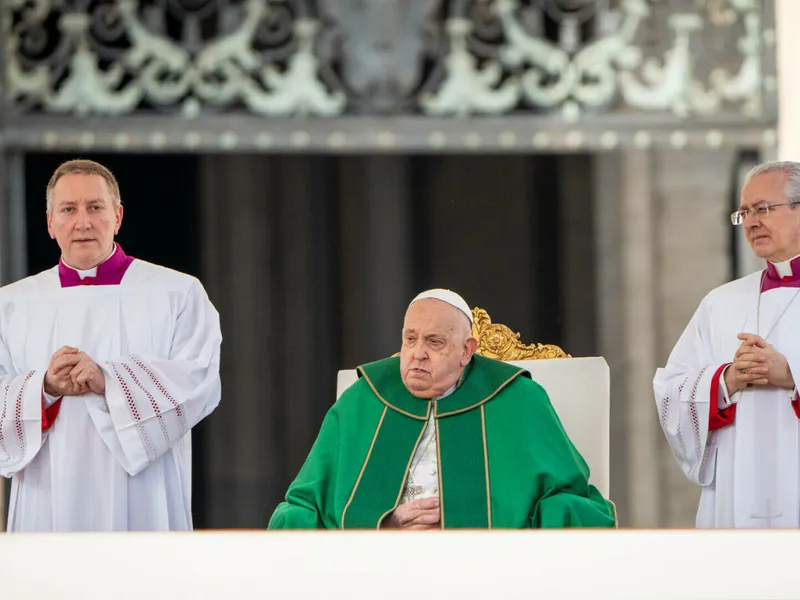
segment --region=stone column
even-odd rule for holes
[[[656,365],[656,274],[654,270],[656,251],[656,207],[652,181],[652,154],[647,151],[628,151],[617,154],[598,155],[595,159],[595,211],[598,345],[611,370],[611,498],[617,503],[621,526],[649,527],[658,526],[661,501],[659,490],[658,453],[659,433],[652,387],[652,380]]]
[[[336,254],[336,201],[330,189],[335,181],[335,163],[327,157],[290,156],[281,160],[280,198],[276,199],[279,231],[278,240],[281,266],[276,270],[280,275],[267,283],[279,291],[282,305],[281,312],[272,316],[283,323],[280,335],[270,343],[281,350],[275,358],[281,376],[282,394],[278,398],[276,418],[282,420],[281,429],[284,467],[282,476],[287,482],[293,479],[302,465],[316,437],[325,414],[335,399],[335,384],[338,370],[343,368],[340,362],[340,299],[337,272],[338,262]]]
[[[571,154],[559,157],[559,190],[561,243],[558,250],[564,319],[563,328],[563,342],[565,350],[573,356],[591,356],[597,354],[597,333],[595,303],[597,275],[592,259],[594,255],[594,226],[596,205],[591,201],[595,186],[593,176],[593,161],[591,155]]]
[[[598,156],[595,160],[596,196],[596,254],[599,346],[611,369],[612,416],[611,423],[611,498],[617,502],[622,526],[641,527],[693,527],[700,489],[684,478],[659,427],[652,386],[655,370],[663,365],[704,295],[732,277],[732,227],[728,218],[731,204],[734,160],[732,151],[716,150],[712,152],[683,150],[679,151],[632,151]]]
[[[558,200],[535,188],[537,177],[534,158],[514,155],[430,156],[427,162],[425,211],[423,218],[428,226],[424,268],[428,271],[429,285],[436,287],[451,287],[463,295],[470,305],[484,308],[495,322],[505,324],[520,334],[524,342],[562,343],[536,328],[539,306],[557,299],[556,290],[536,287],[538,242],[535,234],[537,205],[542,207],[541,216],[550,228],[558,228]],[[557,264],[558,247],[550,247],[547,259]]]
[[[223,334],[221,374],[222,378],[222,400],[219,408],[198,428],[196,453],[203,471],[195,487],[196,506],[202,505],[207,527],[263,527],[307,456],[327,407],[333,402],[338,364],[336,287],[331,284],[336,257],[330,240],[331,215],[329,163],[320,158],[240,155],[201,158],[202,219],[199,234],[203,240],[202,279],[220,315]]]
[[[631,503],[629,499],[627,458],[628,454],[627,433],[627,398],[624,381],[626,369],[625,344],[623,339],[624,323],[624,307],[619,300],[622,296],[622,245],[620,241],[622,226],[622,203],[620,199],[622,188],[622,167],[624,154],[597,154],[593,161],[595,189],[593,196],[594,204],[595,243],[596,301],[598,354],[604,357],[610,368],[610,497],[616,504],[621,527],[632,525]]]
[[[655,324],[658,335],[657,363],[664,366],[672,348],[687,325],[703,297],[714,288],[732,279],[733,238],[732,225],[729,219],[736,162],[733,151],[721,149],[712,151],[697,150],[663,151],[655,153],[654,172],[654,191],[658,198],[658,222],[655,236],[658,241],[657,280],[657,319]],[[664,504],[660,524],[671,527],[690,527],[694,525],[700,489],[684,478],[662,434],[659,440],[659,449],[663,497],[669,500]]]
[[[353,368],[360,364],[388,356],[400,350],[402,322],[407,305],[415,293],[412,268],[414,237],[410,212],[411,180],[410,158],[406,156],[357,156],[338,159],[340,177],[339,182],[338,224],[341,258],[339,275],[342,291],[341,322],[342,368]]]
[[[2,265],[1,280],[3,285],[16,281],[28,275],[26,221],[25,156],[23,152],[6,149],[4,153],[6,202],[3,208],[3,225],[2,234],[5,240],[3,247],[5,256],[0,256],[0,261]],[[44,214],[44,201],[40,207]]]
[[[284,460],[278,440],[280,425],[274,411],[280,392],[280,364],[276,362],[275,348],[284,346],[274,316],[281,312],[274,271],[279,232],[272,192],[275,188],[277,174],[273,164],[259,156],[215,156],[202,158],[200,163],[202,216],[199,234],[204,239],[203,282],[220,315],[223,334],[221,375],[222,379],[222,401],[217,410],[202,424],[202,446],[194,446],[205,472],[199,479],[206,484],[194,487],[195,503],[207,501],[207,521],[214,528],[255,527],[255,517],[265,526],[271,510],[279,497],[279,489],[270,494],[269,483],[280,480]]]

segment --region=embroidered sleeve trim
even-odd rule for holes
[[[8,462],[11,458],[7,448],[3,432],[2,424],[5,420],[8,406],[8,400],[9,386],[5,384],[4,389],[2,412],[0,415],[0,449],[4,453],[4,458],[0,459],[0,462]]]
[[[184,434],[190,430],[185,413],[180,404],[172,396],[167,389],[147,365],[143,362],[139,356],[133,355],[131,360],[145,373],[146,373],[156,388],[170,404],[174,407],[182,433]]]
[[[122,367],[127,373],[134,385],[136,385],[147,397],[158,421],[162,433],[168,445],[170,444],[170,438],[164,419],[157,402],[150,392],[141,384],[130,366],[122,362]]]
[[[150,461],[154,461],[157,457],[155,448],[145,428],[139,411],[133,396],[127,383],[117,368],[116,364],[111,363],[111,367],[125,398],[126,404],[134,421],[135,426],[139,435],[146,453]]]
[[[695,454],[698,458],[702,456],[703,449],[703,445],[701,442],[700,421],[696,405],[698,388],[701,380],[708,368],[709,367],[704,367],[697,376],[692,388],[689,407],[690,416],[692,423],[693,432],[694,436]]]
[[[681,419],[678,419],[676,429],[675,436],[677,440],[679,445],[679,449],[682,457],[688,458],[688,452],[684,438],[681,431]],[[683,393],[684,388],[688,382],[688,375],[678,387],[678,398],[680,399]]]
[[[26,441],[22,416],[22,411],[25,389],[28,382],[34,375],[35,371],[29,371],[26,375],[21,385],[17,395],[14,418],[15,430],[19,441],[20,449],[20,456],[25,456],[26,452]]]

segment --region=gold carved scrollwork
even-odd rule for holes
[[[527,345],[520,341],[520,334],[501,324],[493,324],[489,315],[484,309],[476,307],[472,311],[474,320],[473,335],[478,341],[477,354],[502,361],[515,361],[562,358],[572,358],[556,345],[535,344]]]

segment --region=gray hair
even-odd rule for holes
[[[793,205],[800,204],[800,163],[792,161],[770,161],[755,166],[749,172],[746,177],[746,182],[757,176],[777,172],[781,172],[788,175],[788,179],[784,189],[784,193],[788,202]]]

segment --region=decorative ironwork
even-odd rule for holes
[[[276,0],[124,0],[110,1],[12,0],[7,39],[9,101],[25,110],[38,109],[59,113],[119,115],[143,109],[179,108],[187,116],[196,116],[200,111],[234,107],[264,115],[306,114],[332,115],[342,112],[346,101],[343,91],[327,89],[318,76],[319,62],[313,50],[320,22],[305,16],[302,7]]]
[[[438,95],[423,99],[422,110],[432,114],[506,113],[522,104],[535,110],[559,110],[567,121],[576,121],[583,112],[609,109],[615,102],[623,109],[646,111],[670,111],[684,118],[692,114],[708,114],[733,105],[748,118],[761,116],[761,8],[758,0],[718,0],[707,5],[705,13],[690,4],[672,3],[669,8],[658,2],[643,0],[619,0],[615,9],[609,8],[610,2],[597,0],[545,0],[527,3],[522,0],[496,0],[486,3],[469,18],[452,17],[447,23],[451,42],[447,60],[448,75]],[[738,42],[738,49],[727,49],[728,55],[739,56],[732,66],[725,63],[723,55],[717,64],[704,65],[696,58],[707,54],[708,47],[726,46]],[[557,26],[557,35],[546,36],[547,25]],[[648,36],[661,44],[649,48]],[[485,59],[479,72],[476,58]]]
[[[450,116],[555,113],[570,123],[598,112],[652,112],[686,117],[727,114],[754,120],[765,115],[764,88],[775,84],[764,72],[764,56],[774,46],[774,35],[764,31],[761,0],[677,0],[669,3],[658,0],[4,0],[2,4],[6,62],[5,98],[14,112],[89,115],[119,115],[133,113],[178,113],[188,117],[225,111],[265,115],[417,114]]]
[[[350,107],[353,112],[391,113],[414,107],[415,97],[430,71],[425,66],[435,61],[442,51],[442,41],[438,21],[441,11],[442,0],[318,0],[319,19],[328,24],[320,40],[320,58],[338,75],[343,89],[347,90]]]
[[[520,341],[520,334],[514,332],[507,326],[500,324],[493,324],[487,312],[476,306],[472,311],[474,320],[473,335],[478,341],[477,354],[502,361],[515,361],[562,358],[572,358],[558,346],[554,345],[535,344],[527,345]]]

